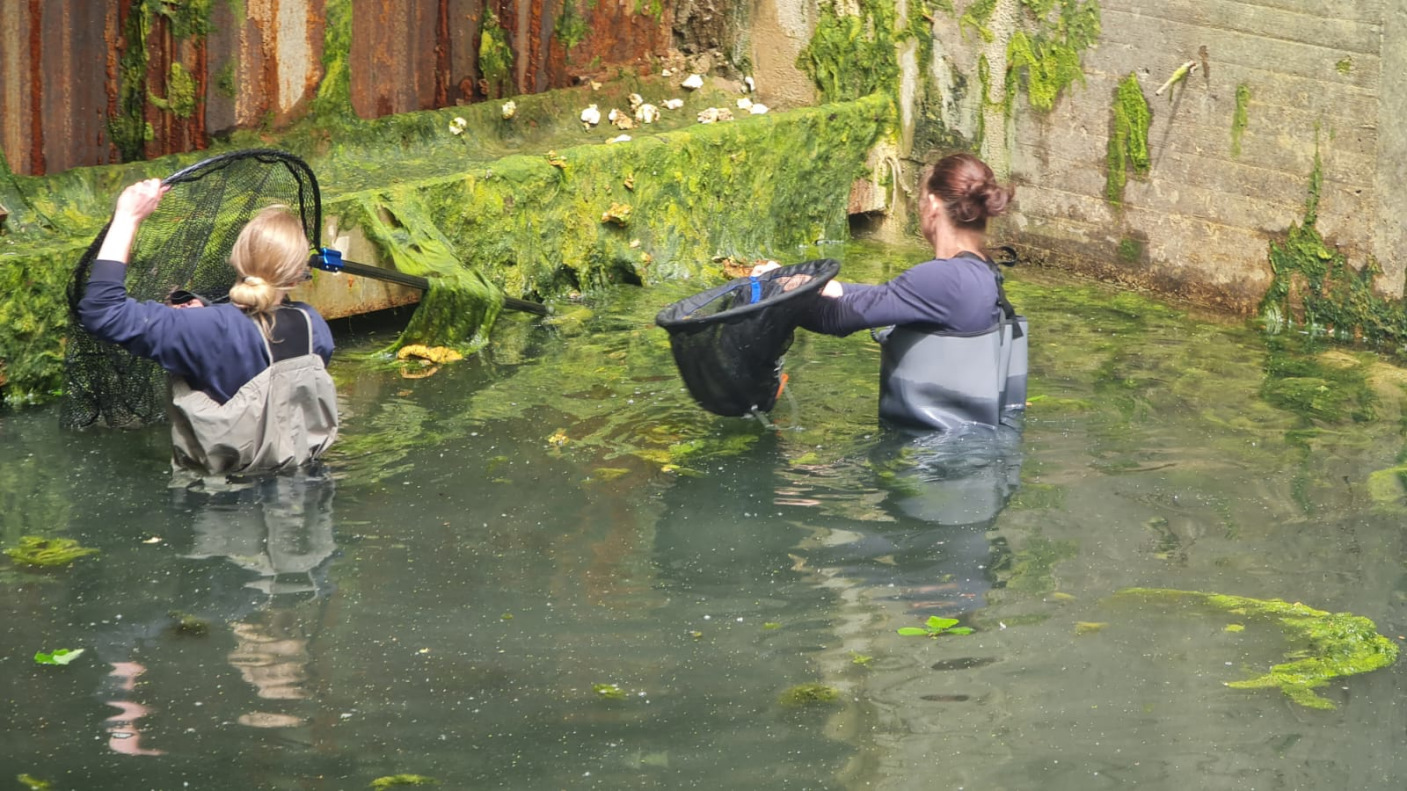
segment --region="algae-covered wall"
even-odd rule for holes
[[[1019,187],[1015,211],[995,231],[1043,263],[1351,337],[1407,342],[1407,321],[1397,301],[1404,288],[1402,183],[1407,137],[1394,122],[1407,102],[1407,89],[1381,77],[1407,64],[1402,7],[1366,0],[1325,8],[1297,0],[1269,6],[1236,0],[1150,4],[1121,0],[667,0],[626,4],[528,0],[203,0],[186,3],[116,0],[94,15],[73,4],[0,0],[8,23],[0,38],[0,204],[9,208],[4,244],[32,247],[3,273],[27,299],[0,316],[19,330],[0,342],[9,378],[35,393],[53,377],[15,371],[47,365],[15,339],[61,333],[62,320],[41,303],[61,277],[35,264],[46,248],[73,252],[123,178],[169,170],[134,163],[170,151],[272,143],[325,159],[346,194],[378,189],[354,164],[423,156],[435,131],[404,111],[458,107],[476,119],[474,161],[401,175],[420,195],[484,205],[518,223],[460,222],[435,204],[424,209],[459,257],[509,293],[540,296],[606,278],[649,281],[652,272],[698,272],[700,262],[639,266],[641,255],[660,262],[767,247],[801,233],[783,221],[767,229],[754,215],[780,203],[756,200],[747,223],[732,228],[717,211],[720,200],[745,200],[721,174],[747,173],[758,190],[783,182],[755,168],[770,167],[811,184],[836,185],[861,157],[868,177],[849,188],[849,211],[889,219],[877,226],[890,235],[911,234],[914,180],[922,164],[953,148],[976,150]],[[574,177],[597,153],[568,155],[552,183],[511,163],[494,170],[481,162],[519,152],[539,165],[547,150],[589,142],[551,137],[591,96],[545,102],[552,110],[495,121],[499,100],[574,84],[589,92],[602,82],[621,105],[624,85],[651,75],[673,81],[692,71],[712,74],[725,106],[751,82],[751,99],[783,108],[875,98],[898,109],[894,128],[855,135],[812,129],[837,158],[815,177],[781,160],[687,159],[678,166],[670,211],[633,220],[647,231],[637,246],[633,229],[581,224],[561,206],[514,190],[585,191],[574,208],[583,218],[633,196]],[[543,222],[569,226],[562,251],[521,228]],[[657,135],[636,149],[674,159],[676,139]],[[646,164],[604,154],[597,179]],[[73,165],[121,161],[135,164],[90,176],[71,176]],[[461,193],[436,192],[423,184],[451,176],[474,182]],[[515,262],[477,234],[509,234]],[[71,78],[52,85],[41,77],[57,71]],[[525,180],[495,188],[510,171]],[[43,172],[56,174],[37,183],[20,176]]]
[[[623,143],[603,142],[620,130],[583,129],[576,116],[588,101],[621,108],[636,91],[656,101],[682,93],[677,79],[652,78],[517,97],[515,117],[506,120],[498,103],[366,120],[333,112],[327,125],[303,128],[281,141],[310,161],[324,190],[324,243],[365,240],[356,250],[371,261],[454,286],[452,298],[420,307],[415,326],[453,335],[467,351],[483,343],[497,309],[493,293],[541,299],[611,283],[649,284],[671,279],[722,277],[716,258],[791,257],[803,246],[848,236],[846,201],[851,183],[862,174],[865,154],[892,124],[892,104],[885,96],[705,125],[693,121],[700,110],[736,101],[738,94],[726,84],[689,93],[685,106]],[[44,400],[61,389],[67,316],[65,287],[80,254],[101,227],[118,188],[144,176],[169,174],[201,153],[128,165],[83,169],[45,178],[12,176],[0,182],[0,199],[22,207],[10,232],[0,242],[0,374],[9,379],[4,394],[9,402]],[[469,132],[456,136],[454,118],[462,117]],[[318,281],[343,277],[319,273]]]
[[[943,127],[959,131],[1019,185],[1017,211],[1002,233],[1048,263],[1242,312],[1256,311],[1273,284],[1292,276],[1272,269],[1269,249],[1305,219],[1312,179],[1323,177],[1317,198],[1317,230],[1354,270],[1377,270],[1376,291],[1400,297],[1403,287],[1400,171],[1407,139],[1391,120],[1403,101],[1403,88],[1379,77],[1404,48],[1399,10],[1380,2],[1314,3],[1180,2],[1153,4],[1124,0],[1089,2],[1083,20],[1089,41],[1074,41],[1079,67],[1053,101],[1038,101],[1038,79],[1065,69],[1057,56],[1044,67],[1015,68],[1027,54],[1020,33],[1044,7],[1050,20],[1075,4],[1054,0],[979,0],[935,16],[936,45],[928,76],[935,83],[966,81],[966,93],[954,90]],[[1075,25],[1058,21],[1033,38],[1069,35]]]

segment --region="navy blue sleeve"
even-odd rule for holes
[[[844,295],[838,298],[822,298],[813,312],[800,325],[811,331],[842,336],[863,329],[897,325],[924,325],[957,332],[981,331],[993,325],[997,319],[995,279],[985,262],[960,258],[927,262],[914,267],[883,284],[872,286],[843,283]]]
[[[77,312],[81,325],[97,338],[120,345],[133,354],[154,360],[166,370],[187,380],[191,386],[205,391],[218,401],[225,402],[246,382],[268,365],[267,353],[258,330],[238,309],[231,306],[179,309],[151,301],[138,301],[129,297],[125,288],[126,265],[117,261],[98,260],[94,264]]]
[[[225,340],[218,335],[207,335],[196,314],[203,313],[203,309],[178,310],[154,301],[138,301],[129,297],[125,288],[126,265],[116,261],[99,260],[94,263],[84,295],[80,301],[78,313],[81,325],[97,338],[120,345],[136,355],[153,359],[170,372],[186,377],[192,377],[196,373],[190,363],[192,343],[201,342],[207,348],[219,348]]]

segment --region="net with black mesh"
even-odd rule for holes
[[[705,410],[724,416],[740,416],[773,408],[782,388],[782,358],[793,340],[794,330],[815,305],[825,284],[839,272],[839,262],[832,259],[818,259],[775,269],[757,277],[740,278],[672,304],[657,314],[656,323],[669,332],[672,352],[681,377],[694,400]]]
[[[226,298],[236,274],[229,264],[230,253],[241,228],[263,208],[276,204],[286,205],[298,213],[314,249],[320,241],[321,209],[317,181],[311,169],[300,159],[285,152],[257,148],[220,155],[177,172],[162,182],[170,187],[156,211],[140,224],[129,259],[126,287],[131,298],[164,302],[174,291],[186,290],[213,302]],[[65,359],[66,383],[61,413],[61,424],[72,429],[90,426],[128,427],[166,420],[167,376],[155,361],[137,357],[117,345],[98,340],[82,328],[77,319],[77,309],[107,231],[105,226],[80,260],[68,288],[71,324]]]

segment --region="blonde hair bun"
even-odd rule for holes
[[[306,276],[310,246],[301,219],[286,206],[278,205],[264,208],[244,226],[232,247],[230,262],[240,277],[229,292],[231,302],[256,319],[267,338],[273,313],[282,301],[285,293],[299,284]]]

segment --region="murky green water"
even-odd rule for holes
[[[337,369],[346,425],[326,478],[205,496],[166,490],[165,433],[61,433],[53,410],[0,415],[0,539],[9,547],[26,535],[65,536],[102,551],[65,570],[36,572],[0,565],[0,779],[25,773],[62,789],[355,789],[399,773],[436,778],[442,788],[1400,789],[1407,735],[1399,667],[1339,679],[1317,690],[1335,709],[1300,706],[1276,689],[1229,689],[1299,650],[1271,620],[1114,597],[1127,587],[1166,588],[1285,600],[1369,617],[1395,642],[1407,628],[1400,460],[1404,458],[1403,371],[1357,351],[1313,349],[1090,285],[1053,282],[1036,272],[1019,274],[1011,295],[1032,319],[1032,408],[1020,443],[974,442],[962,455],[888,436],[874,426],[877,354],[868,339],[799,336],[787,362],[792,382],[769,427],[702,414],[682,391],[653,312],[699,286],[610,292],[543,325],[509,316],[485,356],[410,380],[372,354],[390,335],[363,322],[347,328]],[[921,257],[918,250],[847,246],[846,273],[880,280]],[[932,615],[959,617],[975,634],[931,639],[896,635]],[[837,701],[784,706],[785,691],[812,682],[835,688]],[[35,651],[87,649],[68,667],[37,667]]]

